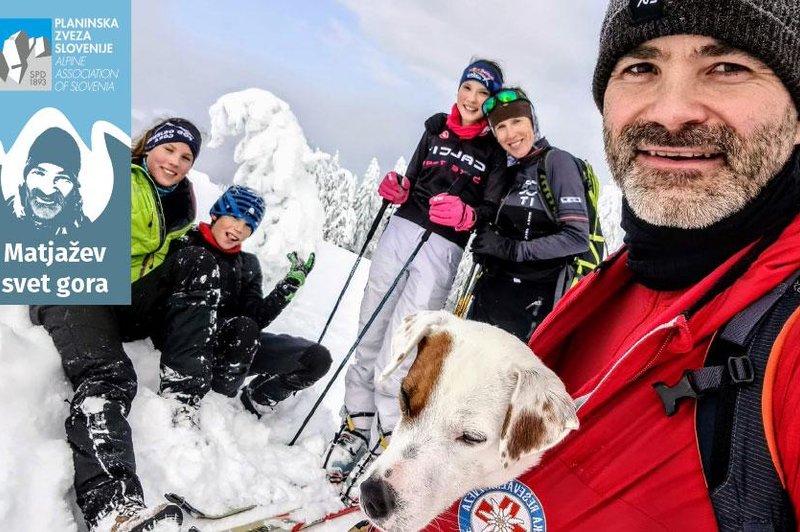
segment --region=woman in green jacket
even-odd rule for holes
[[[196,208],[192,185],[186,176],[200,150],[200,134],[192,124],[184,119],[172,118],[159,124],[140,137],[132,149],[131,182],[132,217],[131,222],[131,278],[132,282],[140,279],[163,261],[171,241],[183,235],[189,230],[196,214]]]
[[[198,247],[188,247],[165,258],[170,242],[188,231],[195,216],[195,202],[191,183],[186,177],[199,153],[202,139],[197,128],[185,119],[171,118],[146,131],[133,147],[131,177],[132,222],[131,229],[132,294],[130,306],[31,306],[31,319],[48,330],[61,357],[64,369],[75,391],[66,425],[67,439],[73,451],[77,500],[90,531],[109,530],[121,532],[159,526],[159,530],[179,532],[182,517],[178,506],[168,505],[145,508],[142,485],[136,474],[131,430],[126,418],[137,390],[137,379],[132,363],[123,348],[123,342],[150,336],[161,351],[160,394],[175,400],[176,420],[192,412],[199,398],[186,392],[185,381],[196,372],[196,360],[207,360],[210,371],[209,331],[213,330],[219,294],[218,268],[212,254]],[[160,334],[159,330],[181,330],[181,344]],[[156,311],[167,307],[166,313]]]

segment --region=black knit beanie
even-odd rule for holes
[[[41,163],[50,163],[61,167],[64,173],[76,181],[81,168],[81,152],[75,139],[71,134],[60,128],[54,127],[46,130],[39,135],[31,145],[23,174],[27,176],[31,169]]]
[[[690,34],[712,37],[748,53],[762,61],[773,70],[787,88],[799,112],[800,110],[800,0],[610,0],[600,37],[599,53],[593,80],[593,95],[597,106],[602,112],[604,95],[612,71],[621,56],[646,41],[667,35]]]

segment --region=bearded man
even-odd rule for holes
[[[594,100],[603,114],[605,145],[613,179],[622,188],[625,246],[573,289],[539,327],[528,345],[563,379],[579,406],[579,427],[506,493],[469,493],[436,523],[462,530],[488,525],[496,510],[528,530],[779,530],[796,530],[800,514],[800,201],[800,4],[795,0],[611,0],[603,27],[593,85]]]
[[[37,137],[30,147],[23,174],[23,181],[19,187],[18,194],[10,199],[7,204],[17,218],[29,223],[35,229],[49,232],[55,235],[71,234],[87,223],[83,211],[83,205],[78,178],[81,165],[81,154],[77,143],[71,135],[62,129],[54,127],[46,130]]]

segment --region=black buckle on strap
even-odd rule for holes
[[[754,382],[755,376],[755,371],[751,359],[746,355],[741,356],[730,356],[727,361],[728,373],[731,379],[732,384],[748,384]]]
[[[690,378],[692,373],[692,370],[686,370],[678,382],[671,387],[662,382],[657,382],[652,385],[659,396],[665,409],[666,416],[670,417],[676,413],[678,409],[677,402],[682,399],[687,398],[697,399],[700,395],[695,389]]]

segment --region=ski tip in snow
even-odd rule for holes
[[[256,508],[256,505],[251,505],[233,508],[223,512],[213,513],[200,510],[188,501],[184,497],[174,493],[166,493],[164,496],[166,500],[178,506],[184,511],[194,518],[208,520],[217,520],[222,519],[243,513]]]
[[[292,518],[289,514],[282,514],[270,517],[258,519],[250,522],[222,529],[214,528],[199,528],[195,525],[189,529],[189,532],[228,532],[297,532],[308,529],[323,524],[352,513],[360,509],[358,506],[350,506],[334,512],[329,513],[317,519],[309,521],[305,521]]]

